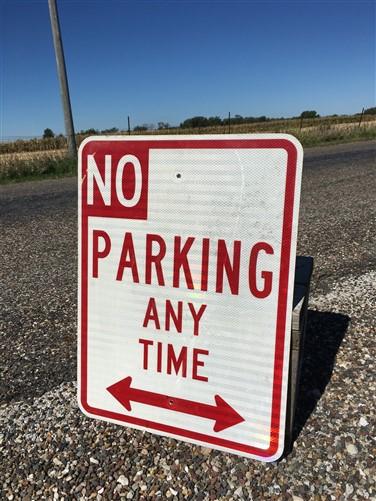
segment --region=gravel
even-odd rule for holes
[[[264,500],[353,500],[376,499],[375,470],[375,366],[374,357],[376,322],[375,286],[376,282],[376,209],[374,190],[376,180],[374,142],[356,145],[321,148],[308,152],[303,179],[302,205],[298,252],[315,256],[315,266],[308,318],[307,339],[297,413],[294,448],[288,456],[278,463],[266,464],[87,418],[78,410],[76,398],[76,204],[74,179],[46,181],[0,187],[1,243],[2,266],[0,270],[1,293],[0,332],[1,387],[0,410],[0,499],[91,499],[102,500],[123,499]]]

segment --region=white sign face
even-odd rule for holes
[[[79,150],[79,404],[84,413],[90,416],[265,461],[276,460],[283,452],[297,227],[303,153],[299,142],[288,134],[255,135],[96,137],[85,140]]]

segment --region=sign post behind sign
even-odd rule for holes
[[[294,438],[294,431],[295,419],[298,397],[300,387],[301,373],[305,351],[304,347],[305,343],[310,283],[313,267],[313,258],[305,256],[297,256],[296,261],[293,305],[290,350],[290,359],[286,424],[285,450],[283,455],[287,455],[292,450]]]
[[[80,148],[79,201],[79,401],[81,409],[88,415],[246,456],[269,461],[277,459],[283,452],[296,241],[303,150],[297,140],[287,134],[263,135],[95,137],[86,139]]]

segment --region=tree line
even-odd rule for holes
[[[167,122],[158,122],[157,125],[149,124],[136,125],[132,130],[135,132],[140,132],[150,130],[160,130],[172,128],[190,129],[199,128],[203,128],[213,126],[221,126],[243,124],[281,120],[290,120],[284,117],[275,118],[271,118],[264,116],[242,116],[237,114],[233,116],[222,118],[218,116],[207,117],[201,116],[196,116],[188,118],[179,124],[179,126],[172,126]],[[125,131],[121,131],[116,127],[101,130],[92,128],[81,130],[76,133],[79,135],[115,134]],[[291,117],[293,119],[311,119],[320,117],[316,110],[305,110],[298,116]],[[44,130],[43,138],[51,138],[56,137],[54,133],[49,127]],[[372,107],[364,110],[364,115],[376,115],[376,107]]]

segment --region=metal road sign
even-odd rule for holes
[[[303,149],[295,138],[282,134],[260,135],[94,137],[86,139],[79,149],[79,404],[84,413],[89,416],[266,461],[276,460],[283,452],[293,286]]]

